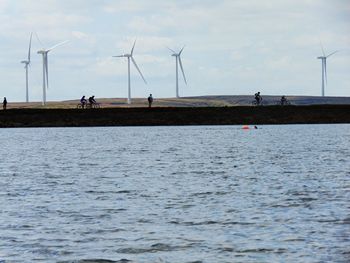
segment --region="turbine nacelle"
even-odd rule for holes
[[[30,65],[30,61],[21,61],[22,64],[24,64],[24,68],[27,70]],[[27,80],[26,83],[27,85]]]
[[[51,50],[40,50],[36,52],[38,53],[36,54],[46,54]]]
[[[185,46],[178,52],[177,52],[172,49],[168,47],[167,47],[173,54],[170,56],[179,57],[180,57],[185,47]]]
[[[125,58],[130,58],[133,56],[130,54],[122,54],[124,55],[112,56],[113,57],[120,58],[127,57]]]

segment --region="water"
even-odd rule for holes
[[[0,262],[108,262],[112,262],[124,259],[136,262],[350,262],[350,125],[288,125],[284,126],[260,126],[258,130],[243,131],[239,126],[190,127],[62,128],[40,129],[1,129],[0,192]]]

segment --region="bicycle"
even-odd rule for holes
[[[86,108],[86,104],[80,103],[78,104],[77,104],[76,108],[79,109],[85,109]]]
[[[254,100],[251,102],[252,106],[262,106],[263,105],[262,100],[261,98],[260,101]]]
[[[288,100],[284,100],[286,101],[277,101],[276,105],[283,106],[287,106],[291,105],[291,102]]]
[[[94,109],[99,108],[101,107],[99,103],[92,103],[94,104],[88,103],[84,103],[86,104],[79,103],[76,108],[79,109]]]
[[[100,108],[100,104],[98,103],[88,103],[86,106],[87,107],[85,108],[94,109]]]

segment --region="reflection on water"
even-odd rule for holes
[[[350,258],[350,125],[345,125],[282,126],[262,126],[257,130],[243,130],[236,126],[198,127],[73,128],[45,129],[0,129],[2,141],[0,168],[0,262],[168,262],[348,262]]]

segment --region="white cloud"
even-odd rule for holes
[[[9,0],[0,0],[0,14],[5,12],[7,7],[8,7],[9,3]]]
[[[5,93],[14,98],[24,99],[19,93],[23,88],[23,68],[19,62],[26,55],[30,31],[37,31],[45,45],[50,46],[66,39],[71,40],[69,44],[56,50],[50,56],[51,87],[62,84],[62,88],[55,89],[55,99],[75,97],[85,90],[99,90],[108,96],[123,95],[115,90],[116,85],[125,86],[127,68],[125,59],[115,59],[111,56],[130,52],[133,42],[137,39],[134,55],[142,71],[152,87],[154,95],[174,96],[174,61],[166,47],[178,49],[186,45],[183,55],[183,60],[189,86],[183,90],[184,95],[227,94],[244,94],[259,89],[266,93],[273,92],[311,94],[318,95],[319,89],[320,65],[316,58],[320,53],[319,37],[327,51],[341,50],[330,62],[330,83],[333,87],[332,94],[350,96],[349,82],[350,58],[350,5],[348,1],[306,0],[266,0],[221,0],[217,1],[203,0],[178,1],[172,0],[76,0],[72,1],[64,0],[0,0],[0,66],[2,72],[6,72],[0,80],[0,92]],[[30,78],[33,88],[41,86],[41,58],[33,52],[33,58]],[[41,47],[35,37],[33,43],[33,51]],[[144,90],[141,84],[139,90],[135,89],[135,95],[143,95]],[[136,82],[140,81],[136,71],[132,70]]]
[[[122,64],[126,64],[126,59],[122,58],[121,57],[119,61],[118,62],[116,58],[112,58],[111,57],[107,58],[98,58],[95,65],[92,66],[93,73],[95,73],[101,76],[107,76],[124,75],[126,71],[127,67]]]
[[[158,51],[164,49],[168,46],[172,46],[173,44],[173,40],[167,37],[147,36],[141,36],[137,37],[127,37],[125,38],[121,41],[117,43],[117,48],[118,48],[125,51],[125,53],[131,52],[130,51],[133,45],[134,41],[136,41],[135,50],[135,51],[143,53],[153,51]]]

